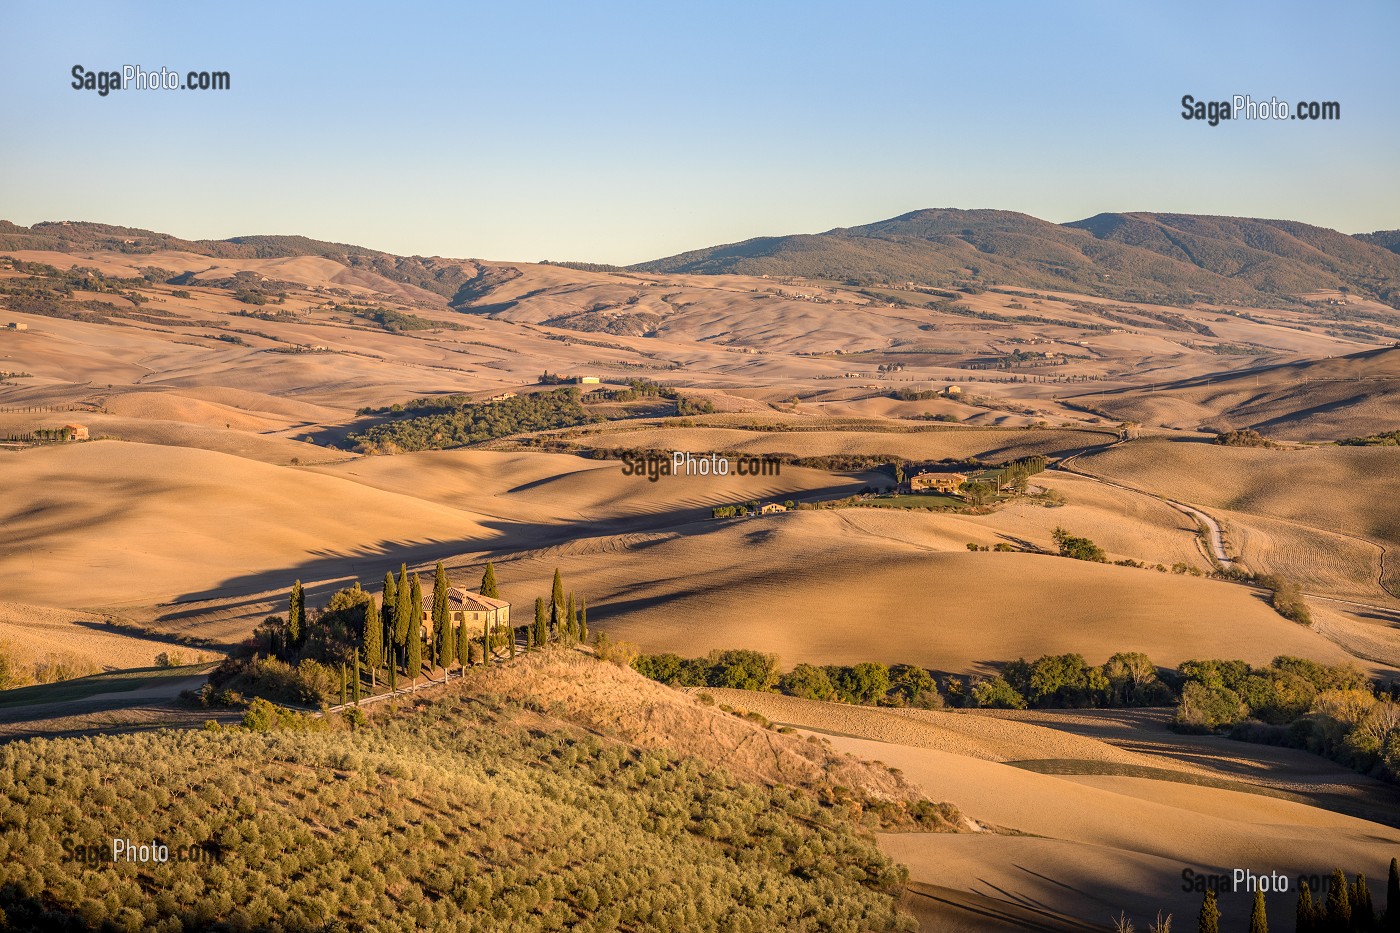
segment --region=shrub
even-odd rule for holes
[[[1052,534],[1053,539],[1058,547],[1060,556],[1080,560],[1103,563],[1107,561],[1106,553],[1102,548],[1089,539],[1072,535],[1061,527],[1057,527]]]
[[[711,655],[712,667],[709,686],[761,691],[772,689],[778,680],[778,656],[747,650],[730,650]]]
[[[812,700],[832,700],[835,696],[835,689],[829,676],[823,668],[804,663],[798,665],[791,671],[780,678],[778,685],[780,691],[786,694]]]
[[[847,702],[856,703],[873,703],[886,695],[890,688],[889,670],[884,664],[865,662],[849,668],[840,668],[832,680],[838,696]]]
[[[615,641],[607,637],[606,633],[600,633],[595,640],[594,651],[595,656],[602,660],[612,663],[620,667],[625,667],[633,665],[639,656],[638,648],[633,644],[625,641]]]
[[[1225,686],[1210,686],[1197,681],[1188,681],[1183,689],[1175,720],[1178,727],[1191,731],[1212,731],[1234,724],[1246,716],[1247,710],[1237,693]]]
[[[1217,435],[1215,443],[1219,445],[1238,447],[1273,447],[1277,445],[1253,429],[1233,430]]]
[[[1026,699],[998,674],[980,681],[971,688],[971,697],[976,706],[981,708],[1026,709]]]

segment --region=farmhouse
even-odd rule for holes
[[[954,494],[969,480],[967,475],[959,473],[937,472],[929,472],[913,475],[908,482],[912,492],[934,492]]]
[[[590,385],[595,385],[600,384],[600,377],[596,376],[580,376],[575,379],[577,384]]]
[[[85,440],[89,439],[89,432],[87,428],[81,424],[71,423],[64,425],[63,429],[67,434],[69,440]]]
[[[28,329],[28,325],[26,323],[18,322],[9,322],[6,326],[8,330],[17,331],[23,331]]]
[[[785,505],[778,503],[766,503],[761,506],[760,511],[761,515],[766,515],[780,513],[788,511]]]
[[[509,624],[510,604],[506,601],[483,596],[461,587],[451,587],[448,592],[448,605],[449,617],[453,623],[466,624],[471,628],[478,629],[490,621],[494,625],[505,625]],[[431,636],[433,629],[433,623],[430,606],[425,606],[422,620],[424,637]]]

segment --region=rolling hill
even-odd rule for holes
[[[1333,358],[1292,362],[1223,374],[1212,374],[1149,387],[1138,386],[1084,398],[1085,404],[1116,417],[1145,424],[1194,430],[1199,426],[1221,431],[1250,428],[1274,438],[1303,441],[1340,440],[1373,433],[1378,425],[1400,425],[1400,348],[1389,347]]]
[[[1394,301],[1400,298],[1400,259],[1383,247],[1327,229],[1289,221],[1139,213],[1101,215],[1061,226],[1020,213],[990,210],[929,209],[912,212],[889,220],[812,235],[765,237],[689,252],[636,265],[632,269],[645,272],[800,276],[828,279],[906,280],[931,285],[1002,285],[1071,290],[1129,300],[1187,303],[1194,298],[1225,302],[1276,303],[1301,292],[1342,287]]]

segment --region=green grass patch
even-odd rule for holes
[[[939,494],[932,493],[928,494],[906,494],[875,498],[863,501],[859,505],[880,508],[943,510],[964,507],[968,504],[963,500],[955,497]]]
[[[0,708],[9,708],[77,700],[101,694],[130,691],[158,686],[169,681],[208,673],[216,665],[210,663],[164,668],[144,668],[109,672],[47,684],[28,686],[0,692]]]

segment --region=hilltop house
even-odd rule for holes
[[[449,617],[453,623],[466,624],[472,629],[481,630],[487,622],[502,626],[509,625],[510,611],[509,602],[480,595],[461,587],[450,587],[448,594],[448,605]],[[431,605],[425,605],[422,622],[424,637],[431,636],[433,629]]]
[[[913,475],[909,481],[910,490],[915,493],[924,492],[935,492],[949,494],[956,494],[959,490],[969,479],[967,475],[959,473],[939,472],[927,472]]]
[[[787,507],[782,503],[764,503],[760,508],[760,514],[765,515],[780,513],[788,511]]]

